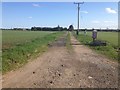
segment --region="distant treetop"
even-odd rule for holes
[[[70,31],[74,30],[74,29],[73,25],[70,25],[69,28]]]

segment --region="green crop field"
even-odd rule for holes
[[[13,70],[20,67],[26,63],[27,63],[29,59],[33,58],[40,54],[41,54],[47,50],[49,44],[53,42],[57,39],[62,35],[65,33],[63,32],[50,32],[44,31],[46,32],[38,31],[3,31],[2,34],[2,67],[3,65],[2,70],[3,74],[4,73],[8,71]]]
[[[118,60],[118,47],[119,49],[118,42],[118,32],[98,32],[97,40],[107,41],[105,42],[107,42],[107,46],[97,46],[93,47],[95,46],[90,46],[90,48],[91,48],[97,52],[107,56],[108,57],[115,60]],[[77,36],[77,38],[80,42],[84,44],[88,44],[92,42],[92,32],[87,32],[87,34],[85,37],[84,32],[80,32],[78,37],[77,35],[76,37],[75,33],[73,33],[76,38]]]
[[[104,40],[110,43],[115,46],[118,46],[118,32],[98,32],[98,36],[97,39]],[[92,32],[88,32],[87,35],[92,36]]]
[[[7,49],[11,47],[16,46],[16,45],[24,43],[29,42],[32,40],[37,39],[35,38],[40,38],[44,37],[44,36],[49,34],[53,32],[45,32],[39,31],[41,32],[37,31],[36,32],[32,31],[9,31],[11,30],[7,31],[3,30],[5,31],[2,31],[2,41],[3,49]]]
[[[0,30],[0,50],[2,46],[2,30]]]

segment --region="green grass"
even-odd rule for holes
[[[18,39],[16,43],[18,42],[20,42],[20,44],[16,44],[14,46],[14,47],[8,49],[7,47],[7,49],[3,49],[2,58],[2,70],[3,74],[9,71],[14,70],[22,66],[26,63],[31,59],[35,57],[40,54],[41,54],[47,50],[48,46],[48,44],[53,42],[62,35],[63,35],[64,32],[57,32],[53,33],[49,32],[46,33],[46,32],[26,32],[31,34],[32,33],[34,34],[30,36],[32,37],[27,38],[30,41],[28,42],[27,43],[25,39],[23,39],[23,40],[22,42],[22,39]],[[37,33],[39,33],[38,37],[39,38],[34,38],[36,34],[37,37]],[[9,41],[10,43],[15,43],[14,41],[15,40],[11,40],[10,38],[11,42]],[[24,36],[22,35],[22,38],[26,38],[26,35],[25,33]],[[47,34],[42,36],[42,33]],[[12,33],[12,32],[11,30],[10,33]],[[13,33],[15,33],[14,30]],[[15,37],[17,37],[16,34]],[[40,38],[39,35],[40,35],[41,35]],[[20,32],[23,33],[25,32]],[[12,35],[14,34],[11,34],[11,36]],[[11,37],[10,35],[8,36]],[[8,37],[7,35],[6,37]],[[7,40],[6,38],[5,40]],[[12,45],[14,44],[10,44]],[[31,38],[31,41],[30,39]]]
[[[103,40],[107,41],[107,46],[88,46],[97,52],[107,56],[109,58],[110,58],[114,60],[118,60],[118,54],[117,50],[118,46],[117,43],[118,45],[118,40],[117,42],[118,38],[117,39],[118,35],[117,37],[118,34],[113,32],[99,32],[98,37],[99,40]],[[73,33],[74,35],[81,43],[86,45],[90,43],[91,42],[92,42],[91,32],[88,32],[86,36],[82,33],[84,32],[82,32],[77,36],[76,37],[75,33]]]
[[[9,30],[5,31],[6,30],[2,31],[2,43],[3,47],[1,48],[6,49],[12,47],[13,47],[22,43],[30,42],[30,41],[35,39],[38,38],[44,37],[44,36],[49,34],[53,32],[36,31],[37,32],[31,31],[9,31],[11,30],[7,31]]]
[[[118,45],[118,32],[98,32],[98,36],[97,39],[106,41],[112,44],[113,46],[117,47]],[[88,32],[87,35],[92,36],[92,32]]]
[[[70,32],[68,32],[66,40],[66,46],[69,52],[71,52],[71,51],[73,48],[71,44],[71,41]]]
[[[2,46],[2,30],[0,30],[0,50]]]
[[[2,30],[0,30],[0,71],[3,71],[2,70]],[[1,72],[0,73],[1,75]]]

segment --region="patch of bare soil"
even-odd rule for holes
[[[3,76],[3,88],[107,88],[117,88],[118,80],[117,62],[113,62],[105,57],[101,55],[95,53],[95,52],[88,48],[83,45],[78,45],[80,44],[71,34],[71,42],[73,47],[73,51],[70,51],[73,53],[69,53],[65,45],[66,45],[66,36],[65,36],[61,38],[53,44],[51,45],[50,46],[49,50],[42,55],[36,59],[30,62],[23,67],[18,70],[10,72],[4,75]]]

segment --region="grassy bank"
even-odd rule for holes
[[[15,46],[11,48],[7,49],[3,49],[2,58],[2,70],[3,74],[7,72],[15,69],[20,67],[26,63],[32,58],[46,51],[48,47],[48,44],[55,41],[55,40],[63,34],[63,32],[56,32],[54,33],[50,33],[40,38],[36,38],[31,40],[28,41],[30,42],[26,42],[24,43],[18,44]]]
[[[117,53],[118,46],[116,46],[117,44],[110,43],[108,40],[111,38],[109,38],[106,40],[102,38],[103,39],[100,39],[100,35],[99,37],[99,41],[100,40],[103,40],[107,42],[107,46],[89,46],[89,47],[97,52],[102,54],[108,57],[109,58],[113,59],[114,60],[118,60],[118,51]],[[86,45],[90,43],[91,41],[92,43],[92,39],[91,35],[86,35],[86,36],[82,33],[81,32],[78,36],[74,33],[73,32],[74,35],[81,43]],[[112,36],[111,34],[111,37],[113,40]],[[114,36],[113,35],[113,37],[114,37]],[[115,42],[114,41],[114,43],[115,43]]]

